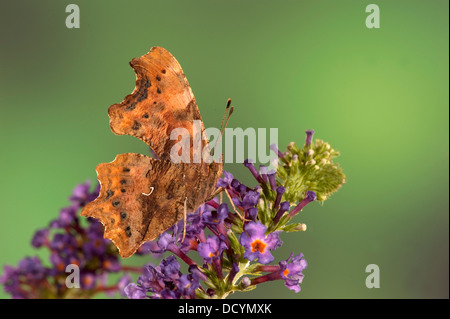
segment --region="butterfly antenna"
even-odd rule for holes
[[[221,138],[230,118],[231,114],[233,113],[234,107],[235,106],[231,106],[231,98],[228,98],[225,111],[223,116],[221,124],[220,129],[221,134],[220,135],[216,142],[212,151],[212,155],[213,157],[216,148],[221,139]],[[225,118],[227,118],[226,123],[225,120]],[[227,116],[227,112],[228,114],[228,118]],[[225,127],[224,125],[224,121],[225,123]]]
[[[223,125],[227,114],[231,104],[231,98],[228,98],[225,111],[223,116],[220,128],[220,131],[222,131]]]
[[[215,144],[213,151],[213,156],[214,154],[214,152],[217,146],[221,140],[221,139],[226,128],[232,113],[233,113],[234,109],[234,106],[231,106],[227,119],[224,126],[221,130],[220,134]]]
[[[234,106],[231,106],[228,116],[228,117],[222,130],[221,131],[221,136],[222,136],[225,130],[225,128],[226,128],[230,118],[234,110]]]

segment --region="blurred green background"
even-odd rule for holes
[[[284,246],[275,252],[275,258],[285,259],[291,251],[304,253],[309,264],[300,294],[296,294],[285,288],[282,282],[264,283],[252,292],[232,296],[252,298],[449,298],[448,129],[448,1],[327,0],[320,1],[37,1],[2,0],[0,4],[0,163],[2,170],[0,181],[1,214],[0,233],[0,267],[6,264],[16,265],[23,256],[43,253],[31,249],[30,240],[35,230],[46,226],[68,202],[67,198],[76,184],[96,177],[95,168],[98,163],[112,161],[116,154],[128,152],[148,153],[146,145],[133,137],[115,135],[109,130],[107,107],[120,101],[134,89],[135,74],[128,64],[131,59],[145,54],[153,46],[163,46],[173,53],[183,67],[197,100],[206,127],[219,126],[226,99],[231,97],[237,110],[228,127],[279,128],[279,144],[283,147],[291,141],[303,143],[305,129],[315,128],[315,137],[327,141],[343,155],[337,159],[348,177],[348,182],[322,206],[317,203],[309,205],[298,219],[308,225],[307,232],[284,234]],[[365,285],[365,266],[377,263],[381,272],[381,288],[368,290]],[[79,4],[81,14],[81,29],[67,29],[65,7],[71,3]],[[381,29],[367,29],[365,8],[371,2],[380,6]],[[253,182],[248,171],[239,164],[227,164],[225,168],[246,183]],[[1,291],[0,297],[9,297]]]

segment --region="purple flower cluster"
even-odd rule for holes
[[[200,279],[205,279],[205,276],[194,265],[189,267],[190,274],[182,274],[180,271],[180,265],[174,255],[172,255],[167,258],[162,260],[159,266],[155,267],[151,265],[145,266],[143,274],[139,276],[137,283],[131,283],[125,287],[125,294],[132,299],[143,299],[147,298],[158,299],[177,299],[182,298],[187,299],[191,299],[195,298],[195,290],[200,287]]]
[[[285,190],[283,186],[279,186],[274,173],[258,172],[251,162],[245,160],[244,164],[260,184],[253,188],[244,185],[229,172],[224,172],[224,177],[219,179],[217,187],[222,189],[229,197],[232,208],[226,203],[220,203],[217,198],[209,201],[187,216],[186,221],[182,220],[160,236],[151,252],[163,255],[166,251],[172,254],[158,266],[147,265],[144,272],[135,283],[129,284],[124,291],[128,298],[196,298],[223,297],[234,291],[246,291],[250,286],[277,279],[283,280],[289,289],[298,292],[303,278],[303,271],[307,266],[302,254],[281,262],[276,266],[266,265],[275,261],[271,252],[282,245],[279,235],[280,231],[268,231],[268,226],[277,224],[281,217],[292,218],[308,203],[314,200],[314,193],[310,192],[306,195],[307,200],[299,203],[289,214],[290,202],[280,200]],[[267,199],[272,195],[274,213],[262,210],[258,203]],[[189,266],[189,274],[181,274],[180,267],[175,255]],[[256,277],[251,280],[241,275],[251,273],[252,266]],[[269,273],[258,277],[260,271]],[[187,256],[194,253],[198,258]],[[194,262],[200,257],[201,263]]]
[[[4,267],[4,271],[0,279],[0,283],[4,285],[5,292],[10,294],[14,299],[35,298],[39,298],[39,292],[33,288],[37,286],[44,287],[51,287],[51,286],[47,279],[49,273],[49,269],[45,268],[38,257],[25,257],[24,259],[20,260],[16,268],[7,265]]]
[[[50,253],[49,260],[50,266],[44,266],[40,258],[36,256],[23,258],[19,263],[17,267],[5,266],[0,282],[4,286],[4,290],[14,298],[51,298],[88,297],[98,292],[113,292],[127,285],[131,279],[128,275],[123,276],[115,286],[107,286],[108,273],[120,272],[122,268],[117,250],[109,240],[103,238],[103,225],[94,219],[90,219],[82,224],[78,217],[78,213],[83,206],[97,197],[99,190],[98,185],[92,192],[90,182],[76,186],[70,199],[70,206],[61,209],[58,218],[50,222],[48,227],[36,231],[31,242],[32,246],[36,248],[44,247],[48,249]],[[67,288],[66,279],[71,272],[66,272],[67,265],[73,265],[79,268],[79,285],[81,289]]]

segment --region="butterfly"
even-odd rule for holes
[[[191,147],[191,160],[193,156],[193,121],[201,121],[202,149],[209,150],[209,143],[195,98],[180,65],[171,53],[161,47],[153,47],[148,53],[138,58],[134,58],[130,63],[136,74],[136,86],[132,93],[126,96],[122,102],[109,106],[110,127],[113,133],[120,135],[126,134],[137,137],[149,145],[158,158],[152,158],[141,154],[131,153],[117,155],[114,161],[97,165],[97,178],[101,186],[98,198],[86,205],[80,215],[98,219],[105,226],[104,237],[110,239],[119,250],[120,255],[124,258],[132,256],[142,244],[155,238],[182,219],[186,211],[192,212],[209,199],[216,189],[216,184],[223,171],[223,163],[214,161],[210,163],[202,159],[200,163],[173,163],[170,156],[171,149],[178,141],[170,138],[171,132],[176,128],[184,128],[189,132]]]

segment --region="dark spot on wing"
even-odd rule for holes
[[[139,123],[139,122],[135,120],[134,123],[134,125],[132,127],[133,130],[137,130],[141,127],[141,123]]]
[[[134,102],[132,103],[128,106],[126,108],[127,111],[131,111],[135,109],[135,104],[137,103]]]
[[[145,88],[147,88],[151,87],[151,82],[146,75],[145,80],[146,78],[145,85],[144,83]]]
[[[128,226],[125,228],[125,232],[128,237],[131,237],[131,230],[130,226]]]
[[[114,192],[111,190],[107,190],[107,195],[106,199],[108,199],[113,196]]]
[[[145,99],[146,99],[148,95],[147,96],[147,91],[145,88],[142,93],[141,91],[141,94],[138,96],[137,101],[140,102]]]

